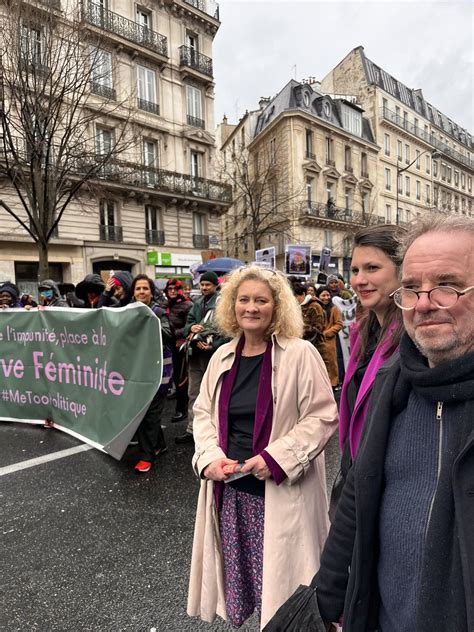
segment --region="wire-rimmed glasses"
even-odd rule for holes
[[[418,302],[421,294],[427,294],[429,300],[436,308],[443,309],[448,309],[454,306],[462,295],[463,296],[474,289],[473,285],[461,291],[449,286],[437,286],[429,290],[420,291],[401,287],[396,290],[389,295],[400,309],[405,310],[413,310]]]

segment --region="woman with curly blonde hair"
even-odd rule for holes
[[[194,435],[196,450],[193,460],[194,471],[202,479],[197,511],[187,612],[212,623],[217,614],[239,628],[255,610],[260,614],[262,627],[302,582],[312,578],[319,565],[319,558],[328,530],[326,488],[323,449],[337,427],[337,408],[324,364],[314,346],[300,338],[303,328],[301,312],[286,278],[278,272],[252,266],[236,269],[223,286],[221,298],[216,308],[216,321],[223,333],[234,338],[216,351],[204,376],[194,408]]]

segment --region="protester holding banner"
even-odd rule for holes
[[[403,329],[400,312],[389,296],[400,285],[398,274],[402,262],[398,253],[399,239],[405,230],[393,225],[379,225],[359,230],[355,237],[351,268],[352,272],[351,285],[355,291],[363,311],[361,317],[352,328],[350,338],[350,347],[351,351],[341,395],[340,406],[340,426],[339,437],[342,456],[340,475],[336,481],[331,498],[331,516],[334,513],[347,475],[353,461],[357,455],[374,382],[378,371],[397,350]]]
[[[0,309],[13,308],[21,308],[22,306],[20,299],[20,293],[18,287],[14,283],[10,282],[5,282],[0,285]]]
[[[135,466],[135,470],[139,473],[145,473],[150,470],[158,455],[164,453],[167,448],[161,424],[166,395],[170,389],[172,377],[172,357],[171,346],[173,342],[173,338],[169,321],[166,311],[153,300],[155,288],[153,280],[144,274],[139,274],[133,279],[131,286],[132,300],[143,303],[149,307],[160,320],[161,328],[163,355],[163,363],[162,382],[151,403],[136,433],[139,445],[140,459]]]
[[[105,284],[99,274],[87,274],[83,280],[76,287],[75,294],[78,299],[83,302],[85,308],[93,309],[98,307],[100,298],[105,288]]]
[[[216,308],[217,325],[233,340],[218,349],[211,360],[194,407],[194,432],[196,451],[192,462],[196,473],[202,479],[197,511],[187,613],[211,622],[217,614],[238,628],[257,609],[263,626],[304,579],[312,579],[328,529],[324,457],[321,453],[337,426],[337,409],[325,368],[320,356],[309,342],[302,340],[303,326],[301,311],[283,274],[256,266],[234,270],[222,290],[222,297]],[[237,479],[229,475],[232,471],[239,472]]]
[[[38,289],[39,291],[39,295],[40,305],[47,307],[68,307],[68,304],[66,300],[62,298],[62,297],[57,284],[52,280],[48,279],[41,282]]]
[[[101,307],[105,306],[112,307],[122,307],[128,304],[133,299],[133,291],[131,288],[133,277],[128,271],[119,271],[111,275],[107,281],[105,288],[99,300],[98,306]]]
[[[164,292],[167,299],[167,306],[166,311],[171,324],[173,335],[172,353],[173,355],[173,376],[176,389],[175,395],[176,403],[176,409],[174,414],[171,419],[172,422],[179,422],[187,418],[188,400],[188,383],[185,352],[183,348],[186,341],[184,334],[184,328],[186,324],[188,314],[193,305],[192,301],[184,296],[183,291],[183,286],[179,280],[175,279],[169,279],[165,287]]]

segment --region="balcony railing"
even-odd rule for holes
[[[120,15],[104,8],[100,5],[93,2],[89,2],[84,9],[84,16],[87,22],[97,27],[105,30],[153,51],[163,56],[168,57],[167,38],[143,25],[139,24]]]
[[[139,98],[138,97],[137,102],[138,108],[141,110],[158,115],[160,114],[160,108],[159,104],[152,102]]]
[[[98,82],[92,81],[91,84],[91,92],[96,95],[112,100],[116,100],[116,92],[113,88]]]
[[[146,228],[145,233],[146,243],[150,245],[157,245],[161,246],[165,244],[165,234],[163,230],[147,229]]]
[[[209,235],[193,234],[193,245],[195,248],[204,249],[208,249],[209,247]]]
[[[308,216],[322,219],[331,220],[353,224],[357,224],[364,225],[365,223],[364,217],[362,213],[356,212],[350,209],[342,208],[331,205],[309,201],[308,201],[304,208],[304,214]]]
[[[200,53],[193,48],[184,45],[179,48],[180,56],[180,65],[192,68],[208,76],[213,77],[213,64],[212,59]]]
[[[149,189],[150,187],[161,192],[211,200],[228,204],[232,202],[232,189],[231,185],[212,180],[181,173],[169,171],[136,163],[112,160],[100,168],[97,178],[119,184]],[[77,173],[88,172],[95,166],[89,161],[85,161],[76,167]],[[99,155],[96,160],[101,160]]]
[[[187,117],[187,124],[194,127],[198,127],[204,129],[205,127],[205,121],[199,118],[194,117],[188,114]]]
[[[450,157],[472,169],[474,166],[474,162],[456,150],[453,149],[435,137],[434,135],[424,131],[420,127],[408,122],[408,121],[399,115],[385,107],[381,107],[381,114],[384,119],[394,124],[398,127],[421,139],[434,147],[441,152],[447,157]]]
[[[211,0],[183,0],[188,4],[196,8],[217,20],[219,20],[219,5],[215,2]]]
[[[99,236],[101,241],[123,242],[123,230],[121,226],[109,225],[105,225],[99,224]]]

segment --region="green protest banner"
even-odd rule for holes
[[[120,460],[160,384],[162,372],[162,353],[160,321],[149,308],[139,302],[123,308],[85,310],[69,308],[50,308],[27,311],[15,309],[0,310],[0,420],[42,423],[47,419],[52,420],[55,427],[84,441]]]

